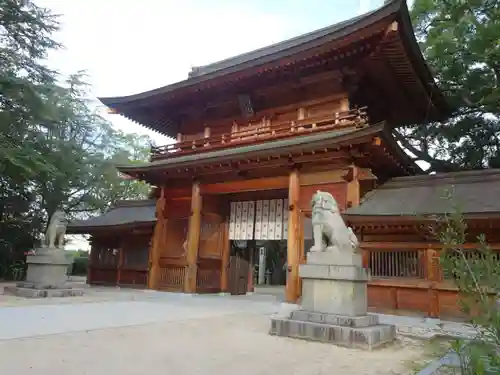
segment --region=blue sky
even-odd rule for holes
[[[86,69],[93,96],[118,96],[131,94],[159,87],[186,78],[191,66],[206,64],[290,38],[355,16],[382,5],[383,0],[183,0],[87,0],[83,1],[67,0],[35,0],[36,4],[50,9],[61,16],[61,29],[55,37],[64,44],[65,50],[50,54],[50,64],[65,74]],[[117,115],[105,115],[116,127],[128,132],[137,132],[150,135],[158,144],[167,143],[166,139]]]

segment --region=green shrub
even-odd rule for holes
[[[75,257],[73,263],[73,265],[71,274],[77,276],[83,276],[87,275],[88,266],[89,262],[89,258],[87,257]]]
[[[450,200],[455,208],[453,212],[444,216],[432,226],[431,230],[443,246],[440,261],[444,274],[452,280],[458,289],[461,308],[478,332],[476,339],[469,342],[458,340],[453,346],[460,359],[459,375],[479,375],[500,374],[500,368],[500,266],[496,252],[489,247],[483,234],[477,238],[478,249],[472,250],[464,248],[468,237],[467,224],[460,210],[453,202],[451,193],[447,193],[444,198]]]

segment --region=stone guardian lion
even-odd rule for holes
[[[347,227],[342,218],[336,201],[332,195],[327,192],[317,191],[313,196],[311,201],[313,236],[314,244],[310,251],[327,251],[329,247],[337,247],[341,250],[350,249],[357,252],[358,246],[358,241],[351,228]]]
[[[45,244],[48,248],[63,248],[64,244],[64,237],[66,232],[67,222],[65,215],[62,211],[56,210],[52,216],[48,225],[44,240]]]

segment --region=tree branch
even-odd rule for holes
[[[393,134],[396,140],[400,142],[403,147],[416,156],[415,160],[419,160],[424,161],[430,164],[430,171],[441,172],[445,172],[458,171],[461,169],[452,163],[442,160],[436,159],[432,157],[427,153],[423,152],[412,145],[408,139],[403,136],[397,131],[395,130]]]

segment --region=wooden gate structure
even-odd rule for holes
[[[187,79],[161,88],[124,97],[99,98],[109,109],[164,135],[176,139],[176,143],[152,148],[149,163],[118,166],[120,173],[152,184],[151,200],[128,203],[128,207],[115,207],[101,217],[68,225],[68,232],[92,234],[94,251],[89,281],[103,283],[144,282],[143,257],[139,269],[125,271],[126,264],[119,262],[120,254],[98,249],[118,249],[126,247],[110,243],[147,233],[150,239],[148,288],[186,292],[243,292],[239,277],[231,276],[234,269],[230,256],[228,232],[231,196],[240,194],[239,200],[282,199],[283,217],[275,223],[274,232],[287,240],[287,269],[286,300],[294,304],[300,296],[299,265],[304,262],[304,217],[310,214],[310,199],[317,190],[330,192],[362,241],[365,263],[376,277],[368,285],[369,305],[426,311],[431,317],[456,309],[456,293],[440,277],[436,259],[439,246],[423,232],[414,212],[422,216],[447,212],[448,208],[431,199],[431,194],[440,197],[442,192],[426,186],[441,178],[427,176],[427,183],[411,176],[425,174],[409,155],[402,150],[393,135],[396,127],[446,119],[452,111],[433,79],[419,50],[405,0],[388,0],[377,10],[344,22],[262,49],[192,70]],[[481,175],[469,176],[477,188],[482,182],[480,195],[467,182],[459,192],[474,232],[484,229],[491,234],[495,247],[500,248],[492,229],[500,226],[495,218],[500,211],[497,171],[486,179]],[[460,178],[451,173],[446,179],[453,186]],[[279,196],[262,198],[256,196],[277,192]],[[402,186],[401,178],[407,178],[408,186]],[[432,207],[422,211],[427,202],[432,202]]]

